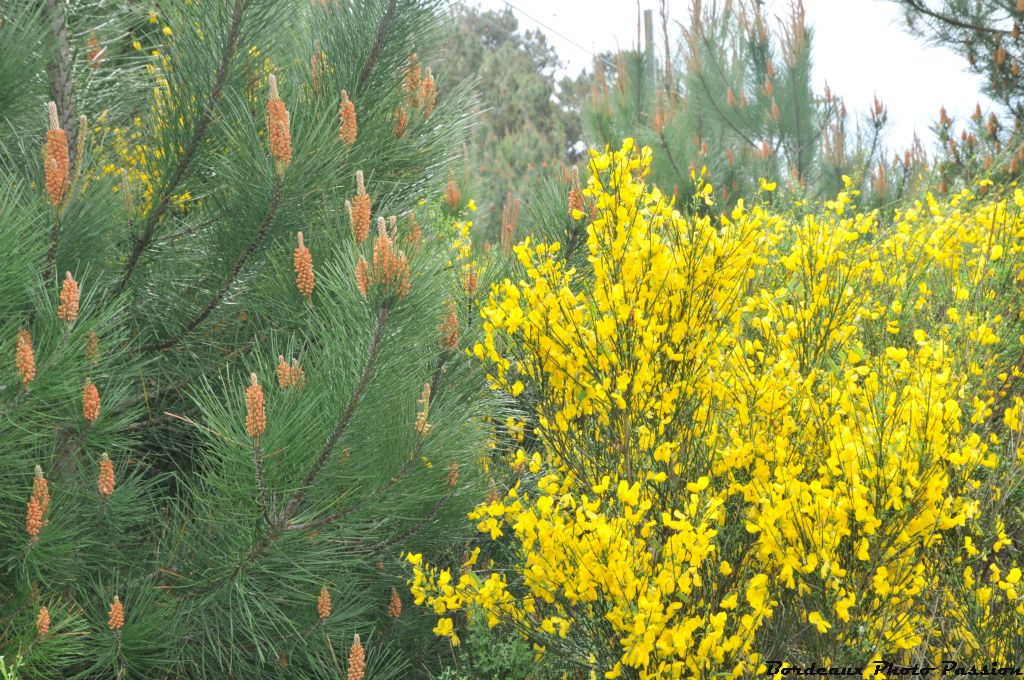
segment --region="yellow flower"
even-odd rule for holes
[[[851,592],[848,596],[837,601],[835,608],[838,618],[845,622],[851,621],[849,612],[850,608],[854,606],[856,602],[856,596]]]
[[[877,569],[873,579],[873,586],[876,593],[881,596],[887,595],[891,592],[892,588],[888,580],[888,569],[883,566]]]
[[[691,492],[696,493],[703,491],[707,488],[710,482],[709,478],[706,476],[702,476],[695,482],[691,482],[687,483],[687,490]]]
[[[766,606],[766,601],[768,593],[767,585],[768,581],[768,575],[761,573],[751,578],[747,586],[746,594],[746,598],[751,607],[754,612],[761,612]]]
[[[819,611],[813,611],[808,614],[808,623],[815,626],[819,633],[826,633],[831,628],[831,624],[824,620]]]
[[[440,637],[448,637],[454,647],[460,645],[460,640],[458,636],[454,631],[452,618],[444,617],[438,620],[437,625],[433,628],[433,632]]]
[[[617,490],[617,494],[619,501],[627,505],[633,506],[637,505],[639,501],[640,485],[638,482],[631,485],[625,480],[620,480]]]
[[[973,556],[978,555],[980,551],[973,545],[973,539],[969,536],[964,536],[964,548],[968,555]]]
[[[886,357],[896,362],[901,362],[905,360],[908,354],[908,350],[904,348],[887,347],[885,351]]]
[[[1006,292],[1024,281],[1024,188],[1007,195],[924,197],[890,212],[862,208],[851,179],[832,200],[787,204],[782,212],[740,200],[716,215],[679,208],[647,180],[652,150],[627,140],[619,149],[591,150],[581,192],[595,211],[586,228],[583,271],[568,267],[555,244],[526,239],[514,249],[522,273],[494,284],[481,303],[481,337],[468,354],[484,364],[489,386],[526,409],[512,420],[498,419],[485,456],[488,474],[503,474],[509,493],[490,497],[469,514],[483,535],[502,543],[496,563],[479,564],[471,557],[454,583],[449,570],[411,564],[413,599],[443,617],[482,614],[490,627],[509,622],[546,654],[608,649],[587,662],[596,677],[743,677],[757,673],[764,649],[785,649],[794,636],[831,633],[833,616],[841,623],[829,643],[851,658],[866,650],[940,652],[931,611],[943,608],[944,637],[1010,662],[1007,642],[1024,636],[1021,571],[1004,502],[1024,453],[1018,443],[1024,409],[1019,305],[1007,303]],[[468,223],[454,223],[452,264],[475,267]],[[698,200],[714,193],[696,167],[693,174]],[[772,621],[779,600],[786,602],[786,616]],[[987,554],[982,578],[970,565]],[[764,179],[759,192],[777,188]]]

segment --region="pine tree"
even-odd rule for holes
[[[844,174],[867,193],[874,187],[877,200],[889,200],[912,187],[907,183],[921,171],[922,159],[918,151],[890,160],[884,145],[885,106],[876,99],[862,122],[854,121],[841,98],[829,90],[817,93],[811,83],[811,48],[813,36],[799,1],[775,25],[759,2],[692,3],[689,7],[678,46],[672,43],[667,3],[661,3],[662,46],[601,55],[595,61],[591,94],[584,110],[584,126],[591,141],[615,146],[623,137],[632,136],[656,150],[652,173],[663,187],[674,192],[681,203],[689,202],[700,184],[710,182],[718,199],[728,202],[757,190],[760,177],[779,182],[797,195],[815,198],[831,196],[844,188]]]
[[[987,1],[946,0],[936,3],[927,3],[920,0],[894,0],[903,8],[908,30],[961,54],[967,61],[972,72],[985,77],[984,90],[987,95],[1004,106],[1008,114],[1018,121],[1024,120],[1024,89],[1020,77],[1021,64],[1024,59],[1024,46],[1021,41],[1021,25],[1024,20],[1024,4],[1015,0]]]
[[[474,335],[461,271],[449,265],[452,235],[446,218],[422,197],[439,194],[468,127],[468,91],[429,77],[412,98],[405,87],[410,56],[432,59],[440,44],[442,10],[435,0],[162,2],[146,13],[133,4],[85,0],[68,3],[7,2],[0,13],[0,246],[7,256],[0,273],[0,338],[9,358],[0,372],[0,621],[0,656],[24,658],[22,677],[403,677],[432,665],[430,622],[413,612],[396,616],[392,590],[405,580],[399,561],[403,550],[457,551],[468,508],[483,495],[473,470],[488,436],[483,376],[459,351]]]
[[[1016,0],[987,1],[944,0],[938,3],[926,3],[919,0],[895,0],[904,10],[907,30],[912,34],[949,49],[965,58],[970,72],[982,76],[983,90],[997,105],[985,113],[978,103],[969,120],[958,123],[942,108],[933,127],[938,143],[936,168],[941,192],[949,191],[954,181],[969,183],[981,177],[1002,181],[1013,181],[1018,178],[1024,158],[1024,139],[1021,134],[1024,123],[1024,82],[1021,77],[1024,48],[1021,38],[1024,3]]]

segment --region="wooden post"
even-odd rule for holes
[[[651,8],[644,10],[644,27],[645,49],[645,55],[646,65],[650,71],[652,82],[656,84],[657,74],[657,66],[655,61],[655,57],[653,37],[653,17]]]

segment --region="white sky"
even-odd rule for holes
[[[943,104],[951,116],[962,120],[970,116],[979,100],[987,115],[989,101],[980,94],[980,78],[965,72],[966,60],[946,49],[929,46],[905,32],[899,6],[887,0],[804,0],[807,22],[813,29],[813,80],[819,92],[826,79],[834,94],[843,97],[849,111],[866,112],[876,93],[889,111],[889,148],[901,150],[910,144],[915,129],[925,142],[926,151],[931,152],[934,141],[929,129]],[[636,42],[637,0],[466,0],[488,9],[501,9],[510,4],[522,27],[543,29],[573,76],[592,62],[591,53],[630,47]],[[689,0],[669,0],[670,21],[687,21]],[[658,0],[640,0],[641,9],[654,9],[655,42],[661,45]],[[788,0],[766,0],[770,15],[783,13],[789,5]]]

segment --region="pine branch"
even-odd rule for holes
[[[702,71],[698,70],[697,75],[707,96],[708,100],[715,112],[718,118],[725,123],[744,140],[754,148],[758,145],[751,139],[731,120],[726,116],[724,111],[720,109],[709,85]],[[728,83],[729,80],[719,60],[715,59],[711,59],[710,61],[716,68],[723,83]],[[701,31],[703,44],[710,50],[714,50],[716,46],[711,41],[705,32]],[[685,31],[687,30],[679,21],[675,22]]]
[[[316,529],[344,518],[351,512],[351,508],[325,516],[313,521],[301,524],[289,524],[286,529],[292,531]]]
[[[370,548],[371,554],[379,554],[394,544],[402,542],[416,533],[427,524],[435,519],[438,513],[453,495],[449,493],[440,498],[426,515],[407,529],[376,544]]]
[[[389,0],[387,8],[379,24],[370,53],[364,66],[359,75],[355,91],[361,92],[375,66],[388,31],[396,15],[397,9],[397,0]]]
[[[681,184],[686,183],[686,177],[682,172],[676,161],[662,129],[658,131],[659,136],[666,153],[666,156],[677,175]]]
[[[375,369],[381,345],[384,327],[391,311],[384,305],[380,310],[362,374],[360,379],[345,409],[322,450],[320,455],[289,502],[280,521],[282,527],[288,523],[316,480],[341,437],[347,429],[365,390]]]
[[[72,70],[73,64],[63,4],[62,0],[46,0],[45,11],[50,24],[54,45],[54,52],[47,66],[50,82],[51,98],[57,107],[61,127],[65,130],[67,136],[70,174],[73,174],[76,162],[76,139],[77,129],[76,102]]]
[[[424,441],[424,436],[419,436],[415,445],[408,455],[397,473],[393,475],[381,486],[373,491],[372,495],[379,501],[383,501],[391,490],[408,472],[411,465],[421,454]],[[345,509],[303,524],[289,524],[283,528],[289,531],[315,529],[342,519],[349,515],[357,507],[349,507]],[[431,403],[434,398],[431,394]]]
[[[53,53],[47,66],[50,82],[51,98],[57,109],[60,125],[65,131],[68,143],[69,174],[74,172],[77,152],[76,146],[77,120],[75,114],[76,104],[72,73],[73,65],[63,4],[60,0],[46,0],[45,12],[49,21],[54,44]],[[45,286],[53,276],[60,232],[59,205],[50,232],[46,263],[42,278]]]
[[[159,199],[148,215],[139,234],[136,238],[115,293],[120,294],[126,289],[143,253],[152,240],[156,226],[168,207],[177,188],[186,175],[188,169],[206,135],[213,118],[214,111],[221,97],[240,36],[242,15],[248,0],[236,0],[223,52],[216,73],[212,90],[205,104],[192,136],[184,150],[172,175],[163,186]]]
[[[708,98],[709,102],[714,109],[717,116],[723,122],[752,147],[758,146],[752,140],[729,119],[719,107],[703,74],[699,72],[698,77]]]
[[[373,492],[373,495],[379,499],[383,499],[394,485],[404,477],[413,461],[417,459],[421,452],[424,438],[420,436],[398,472],[394,475],[382,486]],[[304,524],[289,524],[284,528],[288,530],[296,530],[315,529],[346,517],[355,508],[346,508],[346,509]],[[445,363],[455,353],[449,350],[439,354],[434,373],[431,382],[431,390],[428,405],[432,404],[438,393],[440,380]]]
[[[227,277],[215,295],[184,329],[174,336],[157,344],[146,346],[147,350],[164,351],[172,347],[202,324],[215,309],[222,303],[228,292],[235,282],[248,260],[264,240],[279,208],[283,184],[283,175],[276,172],[270,202],[264,217],[259,226],[256,234],[245,250],[240,253]]]
[[[55,479],[63,479],[66,467],[72,460],[74,456],[82,447],[85,441],[88,429],[83,429],[72,424],[66,424],[59,429],[56,437],[57,441],[55,449],[56,456],[52,468],[51,476]]]
[[[803,163],[803,152],[805,148],[803,143],[801,126],[800,107],[797,89],[797,84],[794,77],[792,84],[790,82],[794,109],[795,124],[796,147],[794,152],[797,169],[797,181],[802,184],[805,179],[806,170]]]
[[[252,451],[256,473],[258,489],[258,500],[264,519],[268,526],[271,524],[268,502],[267,501],[267,490],[263,456],[261,448],[258,444],[253,446]]]
[[[200,593],[209,592],[221,584],[235,577],[267,550],[283,531],[290,529],[289,522],[322,470],[338,442],[350,424],[363,394],[375,370],[383,337],[383,331],[390,313],[389,307],[385,306],[380,309],[361,377],[335,427],[323,448],[319,457],[305,477],[301,486],[295,491],[280,517],[270,524],[260,540],[226,576],[217,580],[211,580],[207,586],[201,589]],[[331,515],[332,520],[338,517]]]
[[[46,266],[43,273],[42,278],[44,286],[48,284],[54,274],[55,263],[58,246],[60,230],[60,213],[59,206],[55,213],[49,236],[49,245],[46,257]]]
[[[898,0],[903,4],[914,10],[922,14],[947,25],[979,33],[988,33],[994,35],[1009,35],[1011,31],[996,28],[989,26],[973,24],[960,19],[959,18],[930,9],[927,5],[919,0]]]
[[[430,393],[428,405],[432,404],[436,397],[439,389],[441,377],[443,373],[445,364],[453,353],[448,349],[439,354],[430,384]]]

